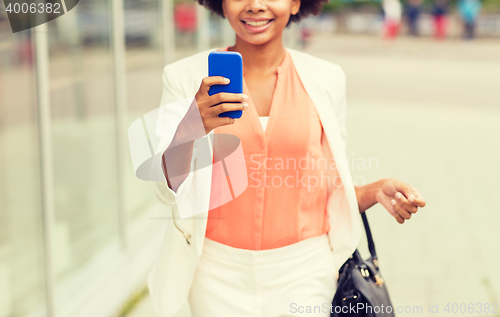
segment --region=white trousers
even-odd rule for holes
[[[333,256],[327,235],[312,237],[291,245],[274,249],[257,251],[234,248],[206,238],[199,264],[196,269],[189,296],[189,301],[193,317],[270,317],[287,316],[326,317],[330,316],[331,303],[337,286],[336,275],[334,271]]]

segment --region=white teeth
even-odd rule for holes
[[[265,21],[259,21],[255,22],[251,21],[245,21],[245,23],[253,27],[256,27],[261,26],[266,24],[271,20],[267,20]]]

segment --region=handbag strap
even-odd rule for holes
[[[376,258],[377,257],[375,247],[373,238],[371,232],[370,228],[366,214],[366,211],[365,211],[361,213],[361,215],[363,222],[365,230],[368,243],[368,248],[372,257]]]

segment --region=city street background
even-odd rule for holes
[[[0,317],[154,317],[145,281],[158,253],[170,208],[160,204],[148,183],[136,178],[128,150],[127,129],[132,122],[160,106],[163,66],[176,60],[207,49],[234,44],[234,34],[229,23],[189,0],[85,0],[56,20],[13,34],[4,5],[0,0]],[[348,157],[354,183],[361,184],[396,176],[419,189],[428,205],[401,226],[380,205],[368,210],[382,271],[395,307],[408,312],[398,316],[428,316],[428,305],[439,308],[438,316],[500,316],[484,308],[500,301],[499,245],[500,235],[499,167],[500,145],[500,0],[377,0],[371,1],[329,1],[320,16],[308,18],[285,30],[284,44],[341,65],[347,76],[347,99]],[[408,25],[412,2],[420,11],[413,29]],[[473,11],[474,21],[464,25],[466,8]],[[397,17],[387,4],[401,14],[401,25],[395,24]],[[190,317],[187,305],[178,317]],[[447,1],[447,12],[436,10]],[[361,253],[369,256],[363,239]]]

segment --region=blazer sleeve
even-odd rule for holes
[[[164,204],[168,206],[173,206],[186,195],[192,182],[193,176],[194,165],[197,155],[196,147],[193,149],[193,153],[191,158],[190,171],[186,179],[182,182],[177,191],[173,191],[168,185],[164,173],[162,165],[162,157],[164,152],[168,147],[172,140],[178,125],[186,113],[194,97],[187,96],[181,84],[181,80],[176,75],[175,71],[171,65],[166,65],[163,71],[162,80],[163,84],[162,89],[162,94],[155,131],[156,137],[159,142],[152,164],[152,172],[156,181],[151,182],[156,197]]]

